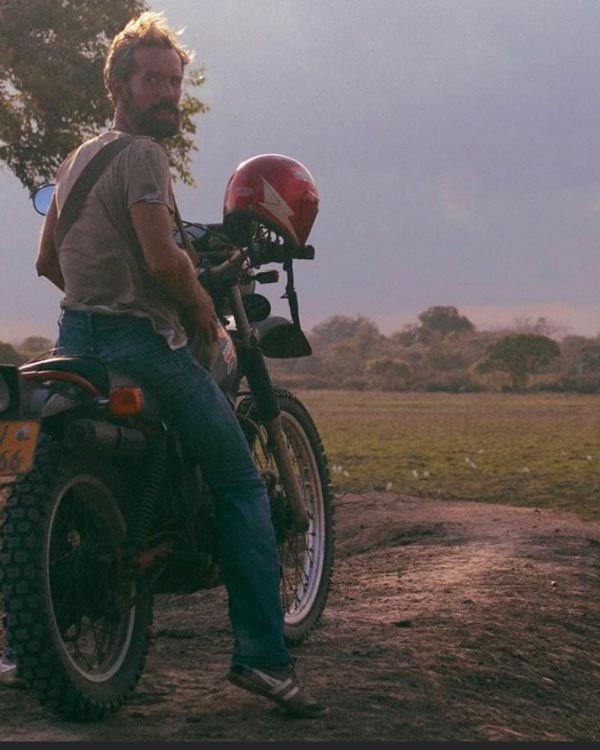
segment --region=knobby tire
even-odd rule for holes
[[[144,586],[123,575],[119,562],[126,535],[125,514],[129,491],[119,476],[108,467],[91,459],[75,459],[44,434],[40,441],[33,470],[12,485],[6,509],[0,551],[0,572],[8,642],[14,651],[20,674],[43,705],[62,718],[79,722],[93,721],[118,710],[134,690],[142,673],[148,648],[152,618],[152,593]]]

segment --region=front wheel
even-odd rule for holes
[[[72,460],[46,437],[39,446],[34,469],[13,485],[7,506],[2,538],[2,589],[5,607],[8,640],[15,653],[20,673],[43,704],[61,717],[77,721],[95,720],[118,709],[135,688],[142,671],[148,646],[152,612],[152,593],[128,575],[124,564],[127,536],[125,516],[130,499],[128,489],[116,472],[92,459]]]
[[[274,391],[281,413],[282,426],[294,471],[309,517],[309,528],[304,532],[295,532],[289,507],[265,429],[252,408],[250,400],[245,398],[240,407],[240,413],[247,416],[242,422],[252,448],[255,461],[267,485],[270,497],[272,518],[278,545],[281,576],[280,590],[284,612],[285,635],[288,645],[296,645],[303,641],[318,623],[326,604],[334,563],[334,505],[325,451],[316,427],[308,411],[293,394],[275,387]]]

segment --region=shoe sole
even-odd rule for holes
[[[232,672],[227,675],[227,680],[235,686],[257,695],[264,697],[271,701],[283,712],[288,715],[300,718],[319,718],[323,716],[328,712],[328,708],[321,708],[317,711],[313,711],[295,708],[293,708],[290,704],[280,700],[266,689],[262,689],[252,682],[244,680],[244,677]]]

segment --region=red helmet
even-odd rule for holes
[[[253,157],[239,164],[230,177],[225,192],[223,215],[225,228],[237,232],[247,230],[249,222],[257,222],[275,231],[296,248],[305,244],[317,214],[319,201],[318,192],[312,175],[301,163],[287,156],[275,154],[266,154]]]

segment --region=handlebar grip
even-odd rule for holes
[[[315,249],[312,245],[308,245],[299,248],[293,252],[293,258],[298,259],[313,260],[315,257]]]

